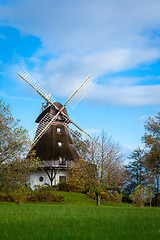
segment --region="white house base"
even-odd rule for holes
[[[51,185],[51,182],[46,172],[41,170],[38,171],[29,173],[31,174],[29,174],[29,180],[30,186],[33,190],[35,185],[39,185],[42,186],[43,184],[47,184]],[[66,180],[66,170],[59,170],[56,174],[55,179],[54,177],[52,185],[56,185],[60,182],[65,182]],[[49,174],[50,176],[51,174],[51,170],[47,170]],[[54,176],[54,173],[53,174]]]

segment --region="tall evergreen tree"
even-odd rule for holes
[[[142,185],[146,186],[153,181],[151,181],[151,176],[145,165],[144,150],[143,150],[138,147],[138,148],[133,151],[129,157],[130,161],[131,160],[127,166],[126,167],[126,174],[127,180],[125,186],[124,191],[129,195],[134,191],[138,185]]]

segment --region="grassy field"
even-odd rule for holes
[[[5,240],[51,240],[49,239],[58,240],[66,239],[71,240],[87,239],[85,240],[111,239],[118,240],[123,239],[134,240],[138,239],[141,240],[160,239],[160,208],[153,208],[145,207],[147,208],[126,207],[123,205],[116,207],[108,206],[104,204],[100,207],[95,206],[95,201],[88,199],[82,194],[70,193],[66,193],[64,203],[55,204],[41,203],[32,203],[20,205],[17,205],[13,203],[0,203],[0,239]]]
[[[64,201],[57,204],[60,205],[67,205],[90,206],[96,206],[96,201],[87,197],[87,195],[79,193],[73,192],[60,192],[56,191],[55,194],[63,194],[64,198]],[[112,206],[127,207],[128,205],[127,203],[123,203],[119,204],[120,203],[102,202],[101,200],[101,206]]]

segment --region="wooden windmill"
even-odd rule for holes
[[[84,96],[96,82],[94,78],[90,75],[78,89],[67,101],[63,106],[61,103],[55,101],[55,98],[49,93],[38,83],[23,69],[17,74],[33,88],[44,98],[47,103],[42,112],[37,118],[35,122],[39,124],[33,141],[31,145],[31,148],[36,150],[36,154],[44,163],[43,167],[44,171],[40,170],[30,175],[30,181],[32,186],[39,184],[49,183],[51,186],[55,185],[59,182],[65,181],[66,177],[66,167],[70,164],[78,159],[78,155],[73,144],[73,141],[71,136],[71,132],[74,133],[74,129],[77,129],[88,137],[95,143],[99,145],[89,134],[75,123],[69,116],[66,109],[67,103],[73,108]]]

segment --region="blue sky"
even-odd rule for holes
[[[13,116],[20,119],[22,125],[30,131],[35,125],[34,121],[40,112],[43,99],[22,80],[18,77],[17,73],[23,67],[59,101],[64,104],[67,99],[86,78],[90,73],[98,79],[95,86],[87,95],[73,110],[67,109],[70,115],[78,124],[91,133],[97,133],[104,129],[113,137],[114,141],[120,144],[125,155],[129,154],[135,148],[142,145],[141,138],[144,133],[144,123],[147,118],[154,115],[159,111],[160,99],[160,10],[160,0],[137,0],[133,1],[125,0],[63,0],[59,1],[53,0],[12,0],[5,1],[0,0],[0,96],[6,103],[11,105]]]

